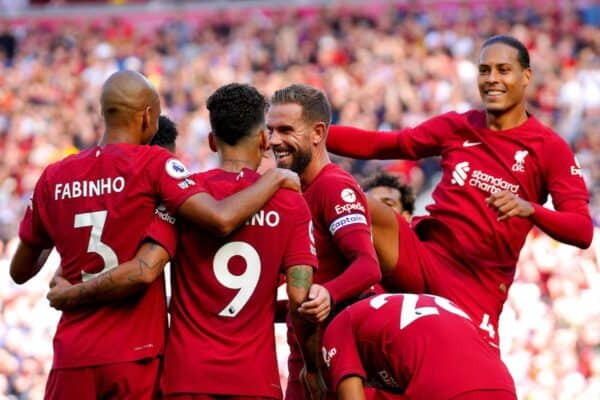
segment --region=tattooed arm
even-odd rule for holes
[[[141,246],[134,258],[87,281],[72,285],[66,280],[59,276],[54,277],[53,285],[47,296],[51,306],[60,310],[70,309],[81,306],[105,303],[121,299],[144,289],[151,285],[154,280],[162,274],[164,267],[169,260],[169,255],[163,247],[153,242],[148,241]]]
[[[304,361],[305,368],[302,370],[301,378],[305,386],[306,398],[318,399],[323,397],[326,392],[325,385],[320,372],[321,359],[320,348],[320,328],[318,324],[303,317],[299,314],[298,309],[302,303],[306,301],[309,297],[309,289],[312,293],[313,289],[321,285],[312,285],[312,280],[313,270],[311,266],[295,266],[288,269],[286,278],[287,284],[287,292],[289,300],[289,310],[293,327]]]

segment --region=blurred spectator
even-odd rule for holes
[[[374,3],[357,7],[341,4],[325,8],[246,8],[145,16],[123,14],[119,17],[0,21],[0,272],[0,339],[0,398],[40,399],[51,358],[51,338],[58,316],[45,301],[46,283],[58,262],[55,254],[37,279],[20,288],[11,283],[7,271],[20,217],[43,166],[96,143],[103,129],[98,104],[100,85],[112,71],[127,68],[144,72],[161,91],[163,110],[179,125],[178,155],[196,170],[213,168],[217,161],[207,145],[209,123],[204,101],[217,87],[232,81],[252,83],[267,95],[292,82],[303,82],[325,89],[332,103],[334,123],[373,129],[392,129],[414,125],[428,117],[445,111],[478,108],[476,52],[482,40],[494,34],[510,33],[526,43],[531,54],[533,77],[528,94],[533,113],[561,133],[574,148],[590,191],[592,213],[596,226],[600,224],[600,7],[593,2],[525,1],[410,2],[411,6]],[[562,245],[534,231],[522,253],[516,283],[512,286],[501,324],[503,354],[516,381],[521,399],[600,399],[600,244],[597,239],[586,252]],[[381,168],[399,175],[425,196],[439,169],[436,159],[412,162],[355,161],[334,158],[360,180]],[[17,6],[21,1],[0,0],[0,9]]]

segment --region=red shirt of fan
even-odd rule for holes
[[[225,239],[188,225],[180,225],[180,243],[172,271],[173,291],[170,309],[171,319],[161,386],[164,394],[187,393],[282,398],[275,351],[274,322],[279,275],[292,266],[301,265],[317,266],[309,231],[311,218],[308,207],[300,193],[282,188],[255,214],[241,227]],[[218,200],[250,186],[260,177],[257,173],[248,169],[233,174],[219,169],[192,176],[194,180]]]
[[[20,226],[20,238],[24,243],[47,248],[55,246],[61,257],[63,276],[72,283],[81,282],[133,258],[155,219],[163,215],[163,210],[155,208],[160,200],[168,210],[174,211],[190,196],[201,189],[186,177],[190,175],[182,163],[161,147],[123,144],[111,144],[103,147],[95,147],[48,166],[37,183],[29,206]],[[166,310],[163,279],[158,279],[144,292],[113,303],[78,311],[64,311],[54,337],[54,351],[53,368],[72,368],[130,361],[157,356],[163,352],[166,327]],[[166,233],[162,234],[160,224],[154,224],[152,236],[173,255],[174,240],[162,242],[161,237],[169,237],[169,224],[165,224]]]

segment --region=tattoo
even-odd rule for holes
[[[114,270],[110,270],[91,280],[86,283],[79,284],[79,290],[77,298],[77,303],[86,303],[95,302],[99,293],[109,294],[116,289],[115,287],[115,282],[112,274]]]
[[[157,260],[154,264],[150,265],[147,261],[142,258],[138,257],[136,260],[138,265],[138,270],[134,273],[133,273],[128,276],[128,280],[131,282],[137,282],[141,281],[145,273],[145,269],[148,270],[153,270],[160,267],[168,262],[168,259],[161,259]]]
[[[290,282],[289,282],[292,287],[309,289],[311,285],[312,275],[309,271],[303,269],[297,268],[292,268],[290,275]]]

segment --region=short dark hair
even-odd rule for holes
[[[175,123],[169,118],[167,116],[161,115],[158,121],[158,129],[156,133],[150,141],[150,145],[157,145],[168,149],[173,151],[175,147],[175,143],[178,133]]]
[[[400,192],[401,198],[402,209],[412,215],[414,211],[415,195],[413,189],[409,186],[400,182],[399,178],[382,171],[381,171],[364,182],[362,186],[364,191],[367,192],[375,187],[383,186],[398,190]]]
[[[298,84],[294,84],[276,91],[271,98],[271,104],[281,104],[294,103],[302,106],[302,116],[307,120],[313,122],[324,122],[327,129],[331,122],[331,106],[325,94],[321,91],[308,85]]]
[[[524,44],[517,39],[511,36],[507,35],[497,35],[487,39],[482,45],[481,49],[496,43],[501,43],[509,46],[515,48],[518,52],[518,60],[521,67],[525,69],[530,68],[530,58],[529,53],[527,49]]]
[[[267,105],[265,98],[255,87],[247,84],[233,83],[218,88],[207,100],[206,106],[209,111],[209,115],[212,131],[215,136],[229,145],[234,145],[242,138],[249,135],[258,127],[265,122],[265,113]]]

